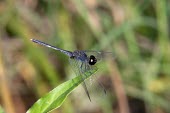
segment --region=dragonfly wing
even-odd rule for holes
[[[69,61],[71,65],[71,66],[76,74],[77,76],[81,76],[82,80],[83,80],[82,85],[90,101],[91,101],[90,95],[86,84],[85,79],[87,75],[86,76],[86,72],[89,72],[91,75],[92,73],[90,73],[90,71],[90,70],[95,69],[89,65],[85,62],[80,61],[75,59],[71,59],[70,57]]]
[[[85,81],[88,86],[87,85],[88,93],[89,91],[91,98],[92,96],[92,99],[96,101],[97,100],[96,95],[100,96],[99,97],[99,98],[105,96],[106,92],[105,88],[101,82],[100,80],[99,82],[99,76],[98,76],[94,74],[93,76],[90,76],[90,78],[85,80]],[[85,65],[85,69],[83,70],[91,70],[98,67],[95,66],[92,66],[87,63]]]
[[[86,92],[86,93],[88,96],[91,102],[91,99],[93,99],[93,101],[97,101],[100,100],[101,96],[103,100],[105,96],[106,98],[106,91],[104,86],[103,85],[102,81],[100,81],[101,76],[97,75],[93,74],[95,75],[90,76],[88,80],[87,78],[84,82],[85,84],[82,83],[83,86]],[[82,66],[85,66],[80,69],[85,70],[91,70],[98,67],[94,66],[92,66],[87,63]],[[83,77],[86,76],[84,73]],[[100,98],[97,98],[98,97]]]

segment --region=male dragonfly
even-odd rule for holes
[[[86,76],[85,74],[86,72],[95,68],[96,68],[96,63],[98,63],[101,59],[105,57],[106,54],[111,54],[112,56],[112,53],[110,52],[104,52],[96,51],[76,50],[72,52],[67,50],[61,49],[57,47],[53,46],[41,41],[35,39],[31,39],[32,42],[48,47],[61,52],[67,55],[69,58],[70,65],[72,66],[77,76],[83,76],[81,77],[83,80],[82,85],[90,101],[91,101],[90,95],[85,81],[84,80],[85,76]],[[106,91],[102,84],[100,82],[99,84],[102,88],[104,93],[106,93]]]

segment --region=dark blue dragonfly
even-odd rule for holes
[[[85,81],[84,80],[86,75],[85,74],[86,72],[95,68],[98,68],[95,66],[100,60],[101,62],[101,59],[105,57],[106,54],[113,54],[109,52],[87,51],[85,50],[76,50],[72,52],[70,51],[64,50],[48,44],[41,41],[35,39],[31,39],[32,42],[48,47],[61,52],[65,54],[69,57],[69,61],[71,65],[77,76],[83,76],[81,77],[83,80],[82,85],[90,101],[91,101],[90,95]],[[98,83],[103,90],[104,93],[106,93],[106,90],[105,89],[101,83]]]

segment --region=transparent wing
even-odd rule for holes
[[[84,80],[83,81],[82,85],[90,101],[91,101],[90,95],[85,81],[86,75],[85,73],[87,72],[91,72],[89,71],[93,69],[97,67],[93,67],[89,65],[85,62],[79,61],[81,60],[71,59],[70,57],[69,61],[71,65],[73,70],[76,74],[78,76],[82,76],[80,77]]]
[[[85,72],[89,71],[90,70],[96,69],[97,68],[96,66],[92,66],[90,65],[86,62],[82,62],[75,59],[69,59],[71,65],[73,69],[77,76],[82,76],[82,78],[84,81],[82,84],[83,87],[90,101],[91,101],[91,95],[94,101],[95,99],[96,101],[96,95],[100,96],[98,97],[105,95],[106,93],[106,91],[102,83],[99,82],[96,75],[89,76],[91,77],[85,80],[84,79],[86,75],[85,76]]]
[[[99,75],[95,75],[94,73],[94,75],[90,77],[90,78],[86,80],[87,87],[90,94],[90,96],[93,102],[99,102],[107,96],[106,94],[106,90],[103,84],[102,85],[101,76]]]

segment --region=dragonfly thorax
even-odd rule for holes
[[[73,56],[69,57],[72,58],[73,58],[82,62],[88,62],[89,65],[93,65],[96,64],[97,60],[97,59],[94,55],[90,55],[88,58],[87,54],[83,51],[79,51],[77,50],[73,52]]]
[[[88,60],[88,56],[84,53],[86,52],[76,50],[76,51],[73,52],[73,56],[69,57],[72,58],[76,58],[74,59],[79,60],[83,62],[89,61]]]

